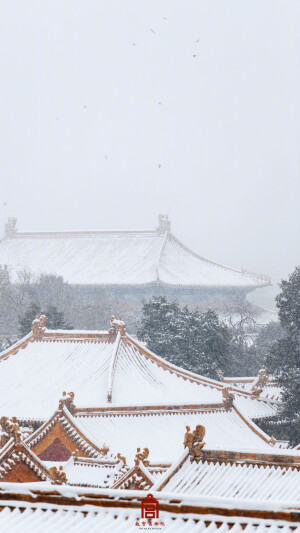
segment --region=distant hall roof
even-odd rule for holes
[[[68,232],[17,232],[16,227],[16,220],[12,218],[6,226],[5,236],[0,240],[0,265],[7,265],[12,276],[18,271],[27,269],[34,273],[54,274],[61,275],[69,284],[84,285],[115,286],[140,286],[160,283],[166,286],[222,288],[254,288],[269,285],[270,281],[266,276],[250,273],[246,271],[227,267],[204,258],[186,248],[170,231],[170,224],[167,218],[160,216],[157,230],[139,231],[90,231]]]

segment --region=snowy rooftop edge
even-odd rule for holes
[[[13,502],[12,495],[25,495],[33,498],[33,505],[35,499],[37,504],[39,495],[43,495],[49,493],[53,495],[53,493],[66,498],[74,498],[78,503],[83,500],[94,497],[96,501],[102,499],[122,502],[127,501],[138,502],[144,499],[146,495],[145,491],[136,490],[110,489],[87,488],[63,485],[54,485],[46,483],[40,484],[37,488],[37,483],[0,483],[0,498],[1,504],[3,504],[4,496],[9,495],[10,506]],[[188,505],[198,507],[215,507],[227,509],[278,511],[300,511],[299,502],[284,502],[278,501],[266,502],[262,502],[258,500],[248,500],[228,498],[216,497],[186,495],[181,493],[169,493],[152,491],[151,493],[160,503],[173,504],[180,506]],[[81,504],[80,509],[84,510]],[[87,505],[91,505],[91,500]],[[59,508],[63,507],[59,504]]]

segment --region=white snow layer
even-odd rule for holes
[[[0,264],[7,264],[13,277],[19,271],[27,269],[34,273],[57,274],[63,276],[64,280],[72,284],[119,285],[140,285],[159,282],[169,285],[209,287],[255,287],[269,285],[269,280],[262,276],[220,265],[197,255],[189,250],[176,239],[171,233],[161,234],[155,231],[133,232],[40,233],[17,233],[11,237],[4,237],[0,242]]]
[[[63,391],[71,391],[75,393],[75,402],[77,407],[98,407],[110,405],[107,401],[108,386],[111,381],[109,371],[116,344],[105,339],[97,340],[88,340],[82,332],[82,338],[67,339],[62,336],[49,337],[44,340],[30,342],[16,353],[2,356],[0,363],[1,394],[0,401],[0,411],[2,416],[16,416],[20,418],[50,418],[57,407]],[[163,368],[164,361],[152,356],[146,357],[144,348],[133,342],[128,337],[120,343],[114,371],[112,394],[112,405],[166,405],[182,403],[197,404],[222,403],[221,384],[212,381],[207,385],[205,379],[196,375],[190,380],[179,376],[181,370],[170,365],[170,370]],[[241,394],[236,396],[236,405],[241,407],[248,416],[257,418],[276,414],[276,406],[269,402],[265,402],[245,397]]]

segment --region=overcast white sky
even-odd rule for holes
[[[1,118],[0,159],[0,203],[7,202],[6,215],[17,216],[19,229],[44,230],[126,228],[154,228],[160,211],[171,215],[173,233],[196,252],[229,265],[270,274],[274,282],[290,273],[299,262],[300,223],[299,206],[300,180],[299,148],[300,126],[300,2],[296,0],[196,0],[70,0],[2,1],[0,17],[0,96]]]

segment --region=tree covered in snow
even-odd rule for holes
[[[1,337],[15,338],[19,330],[19,324],[18,317],[24,314],[27,308],[33,303],[44,309],[49,306],[53,306],[63,313],[67,322],[72,324],[77,329],[104,329],[108,327],[108,319],[111,314],[122,315],[125,319],[129,331],[135,331],[139,311],[132,305],[132,301],[125,301],[117,288],[73,286],[66,282],[62,277],[55,274],[49,274],[35,275],[27,270],[17,272],[11,280],[8,272],[1,270],[0,264],[0,350],[1,348]]]
[[[277,340],[281,339],[284,335],[284,331],[281,325],[280,321],[275,322],[273,321],[265,325],[261,326],[260,330],[255,340],[254,347],[255,345],[255,357],[260,366],[264,365],[266,366],[270,364],[270,359],[274,344]]]
[[[266,324],[259,326],[255,335],[249,334],[248,329],[234,327],[230,326],[231,335],[231,353],[229,369],[229,374],[233,376],[255,376],[263,364],[268,366],[270,354],[275,341],[283,336],[283,330],[279,321]]]
[[[255,376],[263,364],[266,365],[266,360],[271,347],[276,339],[282,335],[282,329],[279,321],[266,324],[261,324],[261,309],[246,300],[235,299],[231,305],[227,305],[224,315],[225,323],[229,326],[231,334],[231,353],[229,369],[229,375],[234,376]]]
[[[255,376],[263,364],[266,364],[274,341],[282,336],[282,328],[279,322],[272,322],[264,326],[257,327],[255,311],[247,302],[238,302],[232,308],[228,308],[223,320],[212,310],[205,311],[191,310],[186,307],[181,308],[176,301],[170,302],[164,297],[159,296],[151,299],[143,304],[142,315],[137,334],[139,339],[143,340],[151,350],[177,365],[188,369],[194,372],[217,378],[219,369],[229,376]]]
[[[283,280],[280,285],[281,291],[276,300],[279,311],[279,316],[283,332],[282,337],[275,342],[267,359],[267,363],[270,370],[276,377],[283,390],[283,401],[280,424],[286,426],[291,445],[295,445],[300,443],[300,267],[297,267],[294,272],[290,275],[288,280]]]
[[[68,313],[73,314],[74,305],[76,303],[70,287],[61,276],[57,276],[53,274],[36,276],[25,270],[18,273],[17,280],[12,284],[8,276],[0,276],[0,318],[1,330],[8,334],[16,334],[30,331],[32,320],[42,311],[47,311],[49,316],[53,316],[53,325],[65,323],[58,317],[53,309],[57,309],[57,313],[62,313],[66,318],[67,323],[72,323],[73,319]],[[28,311],[28,325],[20,327],[19,320],[22,319]],[[49,322],[48,320],[48,327],[52,327]]]
[[[186,307],[181,308],[177,302],[168,302],[165,297],[159,296],[144,302],[141,321],[137,334],[139,339],[145,342],[150,350],[177,365],[197,373],[203,374],[218,380],[218,370],[227,371],[230,355],[230,343],[231,335],[228,327],[220,321],[217,314],[211,310],[204,312],[197,310],[190,310]]]

